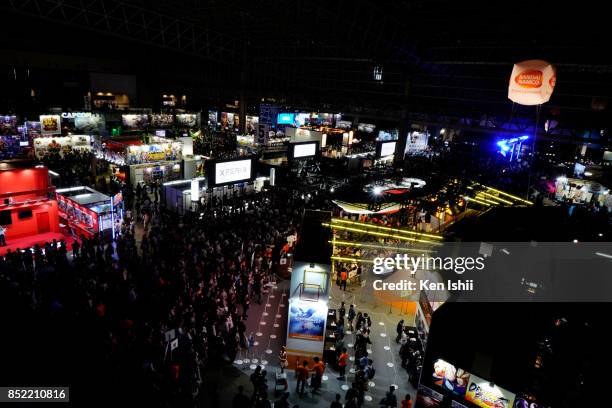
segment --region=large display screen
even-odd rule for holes
[[[392,155],[395,153],[396,143],[395,141],[391,142],[385,142],[381,144],[380,155],[380,157],[384,157],[387,156]]]
[[[189,128],[193,128],[197,127],[198,123],[198,114],[194,113],[186,113],[184,114],[177,114],[176,117],[176,123],[178,127]]]
[[[148,126],[149,122],[148,114],[122,114],[122,122],[123,126],[127,129],[136,130],[141,129]]]
[[[158,128],[163,128],[172,127],[174,123],[174,119],[173,115],[169,114],[152,114],[151,117],[151,121],[150,119],[151,126]]]
[[[482,408],[512,408],[515,398],[515,394],[495,385],[490,382],[472,374],[470,380],[468,388],[465,395],[465,399]]]
[[[289,310],[289,318],[288,337],[309,340],[322,341],[324,338],[325,326],[327,314],[327,308],[324,303],[295,300],[291,302]]]
[[[291,113],[279,113],[277,117],[277,124],[284,124],[293,125],[295,121],[295,114]]]
[[[432,375],[434,384],[449,392],[459,396],[463,396],[465,395],[470,378],[470,374],[464,370],[456,367],[445,360],[439,359],[434,362],[434,370]]]
[[[308,143],[310,144],[306,144],[294,145],[294,152],[293,157],[296,158],[308,157],[315,156],[316,154],[317,144],[315,143]]]
[[[230,183],[234,183],[251,179],[252,173],[252,159],[246,159],[244,160],[240,160],[224,162],[219,162],[214,164],[215,184],[217,185]]]

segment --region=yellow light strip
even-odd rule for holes
[[[500,205],[501,203],[502,202],[498,202],[491,199],[489,199],[482,197],[478,197],[478,194],[475,198],[477,199],[493,205]]]
[[[400,229],[374,225],[346,220],[341,219],[337,218],[333,218],[331,222],[343,223],[352,225],[356,225],[360,227],[366,228],[379,229],[396,233],[400,233],[404,234],[420,236],[436,239],[441,239],[442,241],[443,237],[439,235],[417,232],[418,231],[404,230]]]
[[[486,188],[491,191],[493,191],[516,200],[523,202],[530,205],[533,205],[533,203],[529,201],[497,189],[481,184],[480,185]]]
[[[487,203],[479,200],[475,198],[467,196],[465,196],[464,199],[466,199],[468,201],[472,201],[485,206],[489,207],[491,205]]]
[[[443,245],[437,242],[425,240],[421,240],[416,238],[398,235],[383,233],[355,228],[336,225],[332,225],[328,223],[323,223],[320,225],[329,227],[333,229],[337,229],[347,231],[355,232],[372,235],[379,236],[387,238],[392,238],[406,241],[426,243],[432,245]]]
[[[493,195],[489,193],[483,192],[482,191],[477,194],[478,197],[478,194],[482,194],[490,197],[490,199],[498,200],[499,201],[509,205],[513,205],[514,203],[508,200],[506,200],[498,196]]]
[[[366,263],[373,263],[373,261],[371,260],[366,260],[358,258],[350,258],[346,257],[332,256],[331,258],[332,260],[343,261],[351,262]]]
[[[431,253],[436,251],[428,249],[404,248],[393,246],[370,244],[359,242],[344,241],[330,240],[329,243],[332,243],[332,245],[345,246],[352,246],[369,248],[384,249],[390,249],[399,251],[412,252],[416,252],[423,253],[421,252]]]

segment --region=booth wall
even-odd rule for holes
[[[17,238],[34,235],[41,233],[52,232],[56,233],[59,232],[59,221],[57,203],[56,201],[49,201],[41,203],[37,203],[31,206],[25,205],[10,209],[11,213],[11,218],[12,224],[7,225],[6,237],[7,241]],[[19,219],[18,215],[20,211],[32,210],[32,216],[25,219]]]

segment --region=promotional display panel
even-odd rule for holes
[[[218,122],[218,112],[216,111],[208,111],[208,123],[212,125],[216,125]]]
[[[285,136],[289,137],[291,143],[308,142],[322,142],[322,132],[306,129],[289,127],[285,129]]]
[[[289,318],[288,337],[307,340],[323,341],[325,332],[325,325],[327,314],[327,307],[318,302],[303,301],[295,299],[291,302],[289,310]]]
[[[221,112],[221,126],[224,128],[229,127],[233,127],[235,122],[235,114],[230,112]]]
[[[17,156],[21,152],[23,148],[20,144],[21,141],[19,136],[10,136],[0,135],[0,160],[13,158]]]
[[[259,109],[259,123],[266,124],[271,126],[275,126],[277,122],[277,119],[280,108],[276,105],[268,104],[260,104]]]
[[[441,407],[444,396],[430,388],[419,384],[418,392],[417,390],[416,406],[425,408],[434,407]],[[488,408],[493,408],[492,406]]]
[[[72,135],[74,136],[55,137],[49,138],[41,137],[34,139],[34,148],[36,157],[39,159],[43,158],[47,154],[58,154],[62,157],[67,154],[77,151],[86,151],[88,152],[92,150],[91,137],[87,135]]]
[[[302,144],[294,145],[293,148],[293,157],[295,158],[299,158],[312,157],[316,155],[317,147],[317,143],[309,143],[307,144]]]
[[[372,133],[374,132],[376,127],[374,124],[364,123],[358,123],[357,130],[363,132],[368,133]]]
[[[291,113],[279,113],[277,117],[277,124],[281,124],[292,125],[295,123],[295,114]]]
[[[352,123],[353,122],[349,121],[339,120],[341,121],[337,121],[336,126],[337,128],[344,129],[349,129],[352,127]]]
[[[158,128],[165,128],[172,127],[174,123],[174,119],[173,115],[169,114],[153,114],[152,113],[150,122],[151,126]]]
[[[61,120],[60,115],[40,115],[41,131],[42,136],[61,134]]]
[[[0,116],[0,135],[17,135],[17,117],[13,115],[9,115],[7,116]]]
[[[145,145],[133,145],[128,147],[127,152],[127,165],[169,160],[182,160],[182,143],[176,142],[167,142],[169,143],[164,143]]]
[[[543,408],[543,406],[539,404],[537,403],[539,402],[523,397],[517,397],[514,402],[513,408]]]
[[[177,114],[176,117],[176,123],[178,127],[189,128],[194,128],[198,126],[198,114],[194,113],[189,113],[185,114]]]
[[[390,142],[383,142],[378,144],[377,153],[377,157],[384,157],[392,155],[395,153],[396,143],[398,142],[392,141]]]
[[[138,130],[147,127],[149,124],[149,119],[147,114],[122,114],[122,123],[125,128],[129,130]]]
[[[489,381],[476,376],[472,374],[470,380],[468,388],[465,395],[465,399],[482,408],[512,408],[516,395],[508,391],[493,384]]]
[[[397,128],[392,130],[380,130],[378,136],[376,140],[379,141],[388,141],[397,140],[398,138],[398,132]]]
[[[405,153],[414,153],[426,150],[428,145],[429,134],[425,132],[412,132],[408,134],[406,144]]]
[[[215,186],[241,182],[251,180],[253,175],[252,165],[253,165],[252,159],[235,160],[231,161],[219,162],[214,162],[214,180],[211,184]]]
[[[105,128],[105,119],[103,115],[97,113],[87,112],[63,112],[61,115],[63,123],[70,129],[78,132],[89,133],[97,133],[102,132]]]
[[[461,397],[465,395],[470,378],[470,374],[462,369],[458,368],[442,359],[439,359],[434,362],[434,370],[432,375],[434,383],[445,390]]]
[[[310,113],[297,113],[295,116],[295,124],[298,126],[303,126],[309,123],[310,121]]]
[[[251,134],[255,134],[258,128],[259,121],[259,117],[255,116],[251,116],[247,115],[246,118],[246,133]]]

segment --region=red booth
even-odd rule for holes
[[[5,236],[7,246],[0,247],[0,255],[4,255],[8,249],[14,250],[18,248],[28,248],[36,244],[41,244],[55,239],[60,240],[63,236],[60,232],[57,201],[49,199],[50,193],[48,170],[44,165],[31,168],[21,168],[5,163],[0,163],[0,224],[6,229]]]

